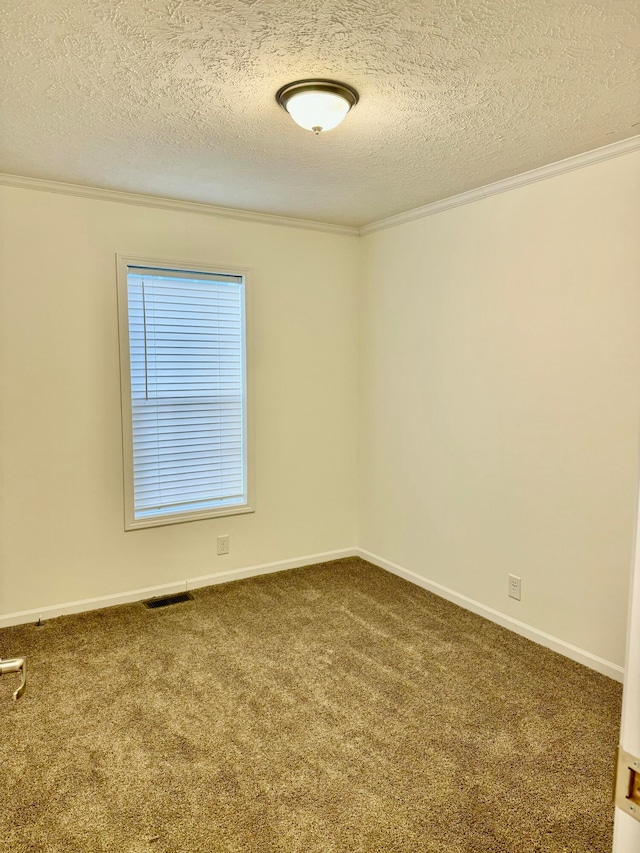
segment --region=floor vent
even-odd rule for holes
[[[153,598],[145,601],[142,603],[149,609],[154,609],[161,608],[188,601],[193,600],[193,596],[189,593],[185,592],[176,594]]]

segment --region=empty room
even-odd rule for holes
[[[49,853],[640,853],[640,567],[636,554],[640,433],[640,10],[637,0],[313,0],[3,0],[0,42],[0,851]]]

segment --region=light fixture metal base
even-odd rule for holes
[[[339,95],[347,101],[351,108],[357,104],[359,99],[359,94],[355,89],[347,84],[332,80],[323,78],[311,78],[293,82],[282,86],[276,93],[276,100],[286,111],[286,105],[288,101],[293,95],[305,92],[326,92]]]

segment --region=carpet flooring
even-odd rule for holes
[[[27,655],[30,669],[26,696],[13,705],[14,677],[0,677],[0,851],[61,853],[413,853],[610,853],[612,832],[611,778],[620,714],[620,685],[430,594],[355,557],[198,590],[193,601],[152,612],[137,603],[0,631],[0,656]]]

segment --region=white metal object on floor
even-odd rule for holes
[[[0,659],[0,676],[13,673],[21,673],[21,682],[19,686],[15,691],[12,698],[16,700],[22,696],[26,687],[27,672],[26,663],[26,658],[22,657],[7,659]]]

